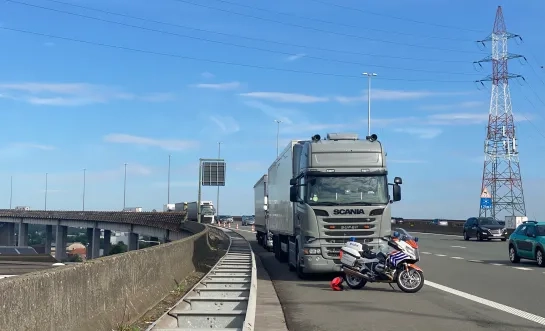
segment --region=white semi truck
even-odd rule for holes
[[[402,179],[395,176],[393,184],[388,183],[387,175],[386,154],[382,145],[374,134],[363,139],[359,139],[357,134],[329,133],[324,141],[319,135],[314,135],[310,140],[300,141],[292,140],[268,169],[266,187],[267,199],[261,198],[261,190],[256,190],[256,228],[261,229],[258,225],[258,211],[268,210],[267,216],[260,235],[272,236],[272,248],[278,260],[284,262],[302,278],[311,273],[324,273],[340,271],[339,250],[352,236],[357,241],[378,249],[387,249],[379,238],[391,234],[391,206],[394,201],[400,201]],[[263,205],[258,207],[257,200],[263,201]],[[389,194],[389,186],[392,186],[392,198]]]
[[[202,218],[202,223],[213,224],[215,223],[215,209],[212,201],[202,201],[200,206]],[[188,221],[198,221],[198,211],[197,206],[199,202],[196,201],[192,202],[188,202],[188,207],[187,211],[188,215]],[[184,203],[175,203],[175,211],[183,211],[183,207]]]

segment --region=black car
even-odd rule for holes
[[[496,220],[490,217],[472,217],[467,220],[464,225],[463,230],[463,235],[465,240],[469,240],[471,238],[475,238],[480,241],[484,240],[501,239],[502,241],[506,241],[508,237],[506,228]]]

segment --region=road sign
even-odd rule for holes
[[[485,187],[482,192],[480,197],[483,198],[491,198],[491,196],[486,187]]]
[[[483,209],[491,209],[492,207],[492,199],[490,198],[481,197],[480,200],[480,208]]]
[[[204,161],[202,162],[201,186],[225,186],[226,165],[225,161]]]

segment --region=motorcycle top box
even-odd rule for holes
[[[356,262],[360,257],[361,259],[361,253],[362,253],[364,249],[362,244],[353,241],[349,241],[341,248],[340,253],[340,259],[342,264],[350,266],[354,266]]]

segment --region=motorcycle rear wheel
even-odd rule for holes
[[[396,282],[398,286],[403,292],[410,293],[415,293],[421,290],[424,285],[424,275],[422,271],[414,269],[410,269],[407,271],[406,269],[402,268],[399,272],[396,278]],[[408,287],[406,283],[408,281],[407,278],[415,278],[414,281],[415,283]]]
[[[368,281],[362,278],[343,274],[344,281],[345,281],[348,286],[352,289],[360,289],[364,287],[366,284],[367,282]]]

